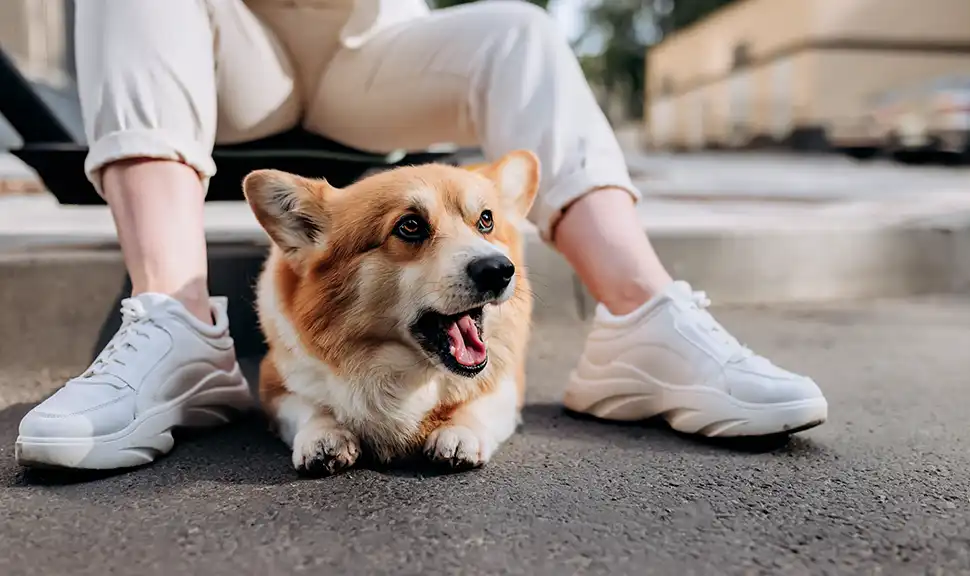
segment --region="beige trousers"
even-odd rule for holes
[[[432,12],[416,5],[409,16],[351,44],[341,32],[354,15],[354,0],[86,0],[77,3],[77,66],[81,106],[90,149],[85,168],[89,179],[100,192],[100,168],[119,159],[142,157],[172,159],[191,165],[207,181],[217,171],[210,154],[214,143],[236,143],[263,137],[298,125],[346,145],[370,151],[419,150],[440,143],[480,146],[490,160],[514,149],[531,149],[542,160],[542,188],[530,218],[548,240],[565,207],[593,189],[613,186],[625,189],[637,200],[619,145],[566,41],[545,12],[521,1],[491,1]]]

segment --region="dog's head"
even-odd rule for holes
[[[501,322],[489,321],[498,311],[528,297],[522,265],[522,250],[517,224],[530,210],[538,188],[539,164],[532,152],[516,151],[493,163],[466,169],[434,164],[407,167],[381,172],[340,190],[326,183],[272,170],[253,171],[244,181],[244,193],[257,218],[282,254],[280,301],[290,321],[313,352],[340,370],[355,370],[379,349],[393,349],[402,365],[428,361],[461,376],[474,377],[489,363],[488,343],[501,329]]]

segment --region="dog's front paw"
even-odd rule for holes
[[[293,465],[299,473],[314,477],[329,476],[350,468],[356,461],[360,453],[360,446],[357,438],[351,432],[338,428],[327,428],[315,427],[299,431],[294,439],[293,458]]]
[[[429,459],[436,463],[444,464],[456,469],[466,469],[479,467],[485,464],[490,458],[495,449],[494,442],[488,437],[468,427],[457,425],[450,425],[434,430],[428,438],[425,447],[425,453]]]

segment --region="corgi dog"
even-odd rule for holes
[[[384,464],[422,453],[433,462],[460,470],[484,465],[517,428],[524,396],[525,360],[533,300],[523,262],[523,242],[517,225],[531,208],[539,185],[539,160],[529,151],[514,151],[495,162],[468,169],[436,164],[403,167],[371,175],[345,188],[334,188],[323,179],[309,179],[271,169],[251,172],[242,183],[246,199],[273,243],[257,285],[257,312],[269,349],[260,369],[260,400],[277,434],[292,449],[292,465],[303,475],[328,476],[352,467],[363,453]]]

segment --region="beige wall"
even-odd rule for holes
[[[27,0],[1,0],[0,5],[0,47],[4,48],[8,54],[19,59],[24,59],[31,50],[28,28],[24,24],[27,20]]]
[[[828,126],[858,116],[876,93],[954,73],[970,76],[970,0],[741,0],[736,4],[679,33],[652,49],[648,55],[647,110],[646,119],[648,139],[659,147],[676,146],[742,144],[746,136],[763,135],[783,137],[786,127]],[[843,44],[869,41],[911,43],[908,50],[846,48]],[[752,65],[732,71],[733,51],[739,43],[747,44]],[[917,44],[964,46],[964,50],[921,49]],[[732,138],[733,125],[740,123],[745,127],[739,138]]]
[[[930,39],[941,40],[970,41],[970,1],[966,0],[803,0],[807,4],[813,4],[812,17],[817,34],[828,37],[883,38],[914,41]]]
[[[41,79],[56,85],[66,82],[68,73],[67,68],[68,52],[66,27],[68,23],[65,0],[0,0],[0,46],[10,55],[25,74],[34,79]]]
[[[746,128],[749,137],[760,134],[783,138],[794,126],[816,123],[821,115],[815,99],[815,80],[820,60],[815,53],[801,52],[750,68],[737,75],[727,76],[698,87],[674,98],[658,98],[648,110],[647,123],[656,144],[683,147],[699,147],[712,144],[726,145],[731,143],[732,125],[739,123]],[[657,125],[670,127],[666,133],[653,129]]]
[[[748,45],[752,57],[757,59],[778,50],[790,42],[804,39],[809,33],[811,0],[739,0],[738,4],[727,7],[694,26],[678,33],[649,51],[648,57],[649,87],[652,94],[660,93],[665,78],[669,78],[676,89],[710,78],[726,75],[732,68],[734,47],[742,41]]]
[[[818,54],[819,65],[813,91],[816,110],[820,118],[854,117],[865,113],[867,105],[878,91],[909,86],[937,77],[960,74],[970,77],[970,54],[938,54],[870,52],[829,50]]]

